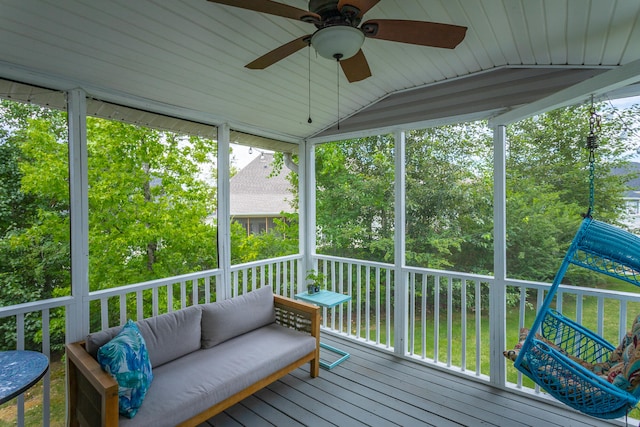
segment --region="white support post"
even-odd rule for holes
[[[218,126],[217,182],[218,188],[217,193],[217,223],[218,267],[222,272],[222,283],[218,283],[216,287],[216,299],[220,301],[232,297],[231,280],[231,274],[230,270],[231,266],[230,205],[230,128],[228,124]]]
[[[405,169],[405,134],[402,130],[395,133],[395,148],[394,152],[395,172],[394,197],[395,222],[394,239],[394,265],[395,269],[394,282],[394,352],[400,356],[404,356],[407,351],[407,339],[408,319],[407,310],[408,292],[406,276],[404,269],[406,260],[405,253],[406,216]]]
[[[75,89],[67,92],[67,100],[69,159],[70,223],[71,255],[71,293],[74,300],[67,313],[66,342],[73,342],[83,339],[89,332],[89,301],[88,256],[89,252],[88,243],[88,179],[86,125],[86,93],[80,89]]]
[[[503,388],[506,383],[506,363],[502,353],[506,346],[506,258],[506,129],[504,125],[494,127],[494,279],[490,286],[490,305],[489,309],[490,329],[490,383]]]
[[[303,143],[304,157],[304,161],[299,162],[304,165],[304,185],[301,181],[300,188],[304,192],[304,211],[299,218],[304,219],[301,233],[304,233],[304,241],[301,240],[303,255],[303,279],[300,285],[299,291],[304,291],[304,279],[308,271],[317,267],[314,263],[313,258],[316,253],[316,199],[315,154],[315,145],[306,141]],[[302,204],[303,199],[301,198],[300,203]],[[302,167],[299,171],[303,171]]]

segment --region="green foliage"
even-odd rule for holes
[[[246,230],[239,224],[235,222],[231,223],[232,246],[232,264],[242,263],[294,254],[298,253],[299,247],[299,235],[298,214],[292,214],[282,213],[282,218],[274,218],[275,229],[271,231],[258,234],[251,234],[247,235]]]
[[[507,187],[507,269],[509,277],[550,282],[582,218],[581,214],[587,212],[589,205],[589,172],[588,167],[589,153],[585,146],[589,128],[589,109],[586,105],[557,110],[524,120],[508,128]],[[595,108],[605,116],[599,136],[599,146],[596,151],[595,186],[595,218],[609,222],[618,222],[624,206],[622,196],[626,187],[625,183],[631,179],[631,175],[613,175],[612,169],[624,166],[632,141],[619,137],[623,124],[615,119],[611,110],[602,104]],[[577,272],[566,275],[566,282],[578,282],[584,285],[595,284],[595,276]]]
[[[337,143],[325,144],[316,149],[316,177],[317,189],[316,210],[318,230],[318,251],[327,254],[378,261],[393,261],[393,245],[394,211],[393,207],[394,179],[393,139],[387,135]]]
[[[211,217],[215,211],[216,192],[206,179],[215,177],[216,143],[210,140],[183,136],[113,121],[89,118],[87,122],[89,177],[89,280],[92,290],[101,289],[217,267],[217,231]],[[0,196],[0,260],[0,300],[4,306],[70,294],[70,238],[68,145],[66,133],[66,113],[5,101],[0,106],[0,114],[3,127],[0,133]],[[55,310],[50,313],[53,349],[59,348],[65,340],[54,338],[64,332],[64,313]],[[39,333],[41,320],[27,316],[25,321],[27,348],[35,347],[42,338]],[[10,318],[0,323],[0,345],[8,348],[15,347],[15,322]],[[214,170],[211,177],[203,176],[206,169]],[[114,312],[118,310],[117,304],[110,304]]]
[[[89,225],[90,247],[99,253],[90,258],[90,281],[92,290],[101,289],[213,268],[217,266],[217,241],[216,228],[207,218],[215,212],[215,189],[198,177],[202,165],[213,164],[216,154],[216,143],[198,138],[187,139],[183,136],[113,121],[90,119],[88,123],[89,185]]]
[[[468,123],[410,132],[407,138],[406,169],[407,264],[438,269],[467,269],[471,272],[486,272],[491,270],[490,248],[487,244],[487,237],[492,233],[492,183],[491,178],[492,136],[483,123]],[[473,259],[473,265],[468,263],[469,259]],[[476,256],[469,258],[470,252]]]

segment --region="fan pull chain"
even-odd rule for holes
[[[336,65],[337,73],[336,71],[337,81],[337,129],[340,130],[340,109],[339,111],[340,105],[340,69],[339,65],[340,61],[340,58],[342,55],[338,56],[336,56]]]
[[[308,123],[310,124],[312,123],[311,112],[311,46],[309,43],[308,60],[308,111],[309,109]]]

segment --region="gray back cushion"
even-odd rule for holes
[[[199,349],[201,345],[201,317],[202,311],[200,306],[193,306],[184,309],[141,320],[136,323],[145,341],[152,367],[157,367]],[[88,335],[86,341],[86,350],[95,358],[100,347],[115,337],[122,328],[122,325]]]
[[[274,296],[270,285],[251,292],[226,300],[202,305],[202,348],[210,348],[229,339],[269,324],[275,322]]]

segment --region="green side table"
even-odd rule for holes
[[[295,295],[295,299],[296,299],[311,303],[321,307],[332,308],[338,305],[351,300],[351,296],[325,290],[320,290],[322,291],[310,294],[307,292],[300,293]],[[320,360],[320,366],[326,370],[330,370],[346,360],[350,357],[349,353],[324,343],[320,342],[320,347],[337,354],[341,356],[341,357],[331,363]]]

